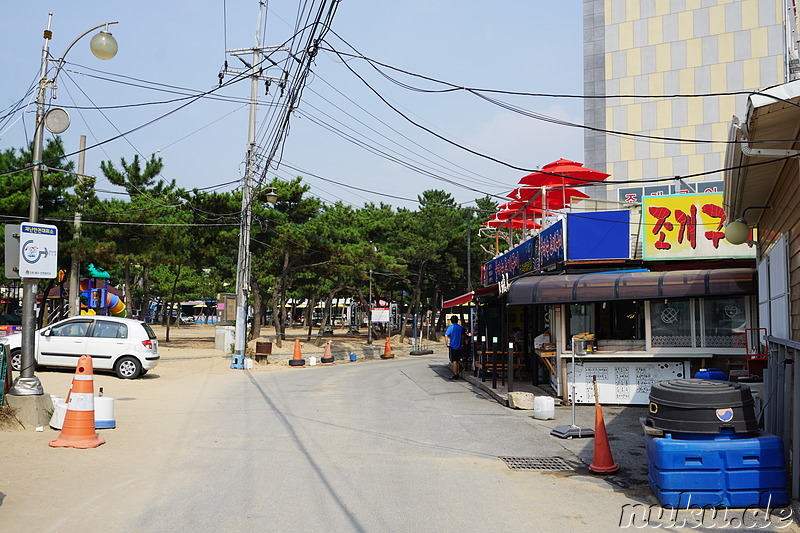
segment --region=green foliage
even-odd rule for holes
[[[252,295],[257,291],[264,303],[275,298],[312,298],[353,297],[366,299],[371,277],[374,298],[410,303],[419,310],[434,308],[442,299],[466,290],[467,224],[469,219],[472,244],[471,271],[476,286],[481,262],[489,258],[480,249],[492,247],[492,238],[478,234],[483,216],[471,216],[444,190],[428,190],[419,195],[418,209],[396,209],[389,205],[368,203],[359,208],[340,203],[325,205],[311,194],[311,188],[299,177],[289,181],[274,180],[253,192],[251,241]],[[213,299],[218,292],[234,292],[242,205],[241,191],[227,192],[186,191],[159,177],[165,163],[154,155],[144,161],[136,154],[129,162],[122,158],[118,166],[108,161],[100,163],[106,179],[125,190],[128,198],[99,200],[94,191],[95,180],[55,171],[44,172],[40,208],[41,217],[60,217],[62,263],[66,266],[74,255],[85,265],[91,261],[110,272],[115,286],[123,283],[137,308],[142,300]],[[1,213],[28,219],[31,170],[13,171],[30,167],[30,147],[26,150],[8,149],[0,153]],[[72,170],[73,164],[63,158],[64,152],[60,137],[48,142],[44,154],[49,168]],[[72,240],[72,218],[77,210],[84,216],[81,237]],[[497,203],[487,197],[476,200],[479,210],[494,211]],[[265,193],[273,187],[279,196],[276,205],[267,205]]]
[[[71,189],[76,183],[75,175],[57,170],[74,170],[74,164],[64,158],[64,150],[61,137],[46,141],[43,151],[43,160],[46,167],[43,172],[39,194],[38,213],[39,220],[52,224],[52,218],[61,218],[74,211],[75,197]],[[2,222],[15,224],[29,220],[32,176],[32,157],[33,147],[32,143],[25,149],[7,149],[0,152],[0,190],[4,191],[0,197],[0,212],[3,216]],[[57,223],[61,235],[65,237],[71,235],[71,224]],[[4,251],[4,243],[0,243],[0,251]],[[62,259],[61,264],[68,264],[68,256],[61,257],[67,257],[66,262]],[[0,273],[0,280],[6,279]]]

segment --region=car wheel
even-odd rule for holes
[[[11,353],[11,369],[16,372],[21,372],[21,350],[16,350]]]
[[[141,375],[142,371],[141,363],[135,357],[125,356],[118,360],[115,366],[115,372],[118,377],[122,379],[136,379]]]

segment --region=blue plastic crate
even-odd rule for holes
[[[669,434],[664,437],[645,436],[650,486],[662,504],[667,507],[708,506],[740,507],[784,505],[788,503],[787,478],[784,462],[782,439],[764,432],[746,435],[731,433],[702,435],[692,434]]]

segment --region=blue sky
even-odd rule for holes
[[[245,0],[178,2],[60,2],[35,0],[4,5],[5,28],[0,35],[0,63],[5,69],[0,91],[0,111],[23,97],[37,76],[48,12],[53,11],[51,54],[59,58],[71,41],[90,27],[114,19],[120,23],[109,28],[120,43],[117,57],[109,61],[96,60],[88,50],[89,35],[69,51],[67,68],[59,77],[56,105],[115,106],[167,100],[177,95],[91,78],[112,73],[146,81],[203,91],[216,87],[226,48],[252,47],[257,21],[257,1]],[[582,94],[582,2],[577,0],[480,2],[469,0],[378,2],[372,0],[341,0],[332,29],[367,56],[399,68],[465,86],[540,93]],[[319,53],[300,105],[293,118],[282,161],[308,172],[359,188],[413,199],[424,189],[445,189],[464,204],[485,193],[505,194],[525,173],[476,157],[438,139],[403,120],[351,74],[332,52]],[[562,157],[582,161],[582,130],[554,125],[505,110],[466,93],[431,94],[408,91],[393,84],[358,59],[348,63],[399,110],[440,135],[518,167],[535,168]],[[99,174],[100,161],[156,153],[164,159],[163,176],[187,188],[216,186],[243,177],[248,111],[244,103],[203,99],[131,134],[86,152],[86,173],[98,175],[98,190],[116,190]],[[179,106],[180,102],[102,111],[69,109],[73,124],[63,136],[68,151],[77,151],[79,135],[86,134],[90,146],[137,127]],[[313,194],[328,202],[341,200],[359,206],[368,201],[411,207],[415,204],[343,187],[304,174]],[[581,99],[518,98],[504,100],[534,112],[577,123],[584,122]],[[270,1],[265,44],[277,44],[290,37],[298,2]],[[321,120],[363,140],[380,143],[383,151],[396,150],[402,160],[427,167],[442,180],[423,175],[369,152],[316,124]],[[23,146],[33,130],[33,113],[27,113],[18,121],[1,123],[0,150]],[[249,97],[249,82],[227,86],[220,94],[241,100]],[[304,173],[282,168],[268,175],[287,178]],[[327,41],[344,52],[348,48],[331,33]],[[430,88],[434,85],[396,75],[404,81]],[[233,182],[219,190],[232,190],[239,185]],[[239,61],[228,56],[231,67]]]

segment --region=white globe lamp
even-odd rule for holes
[[[90,48],[93,54],[98,58],[102,60],[108,60],[113,58],[117,54],[118,48],[117,41],[109,31],[101,31],[93,36],[90,42]]]
[[[745,221],[740,218],[726,225],[725,230],[725,237],[728,242],[734,245],[738,245],[746,243],[748,241],[750,234],[750,229]]]

